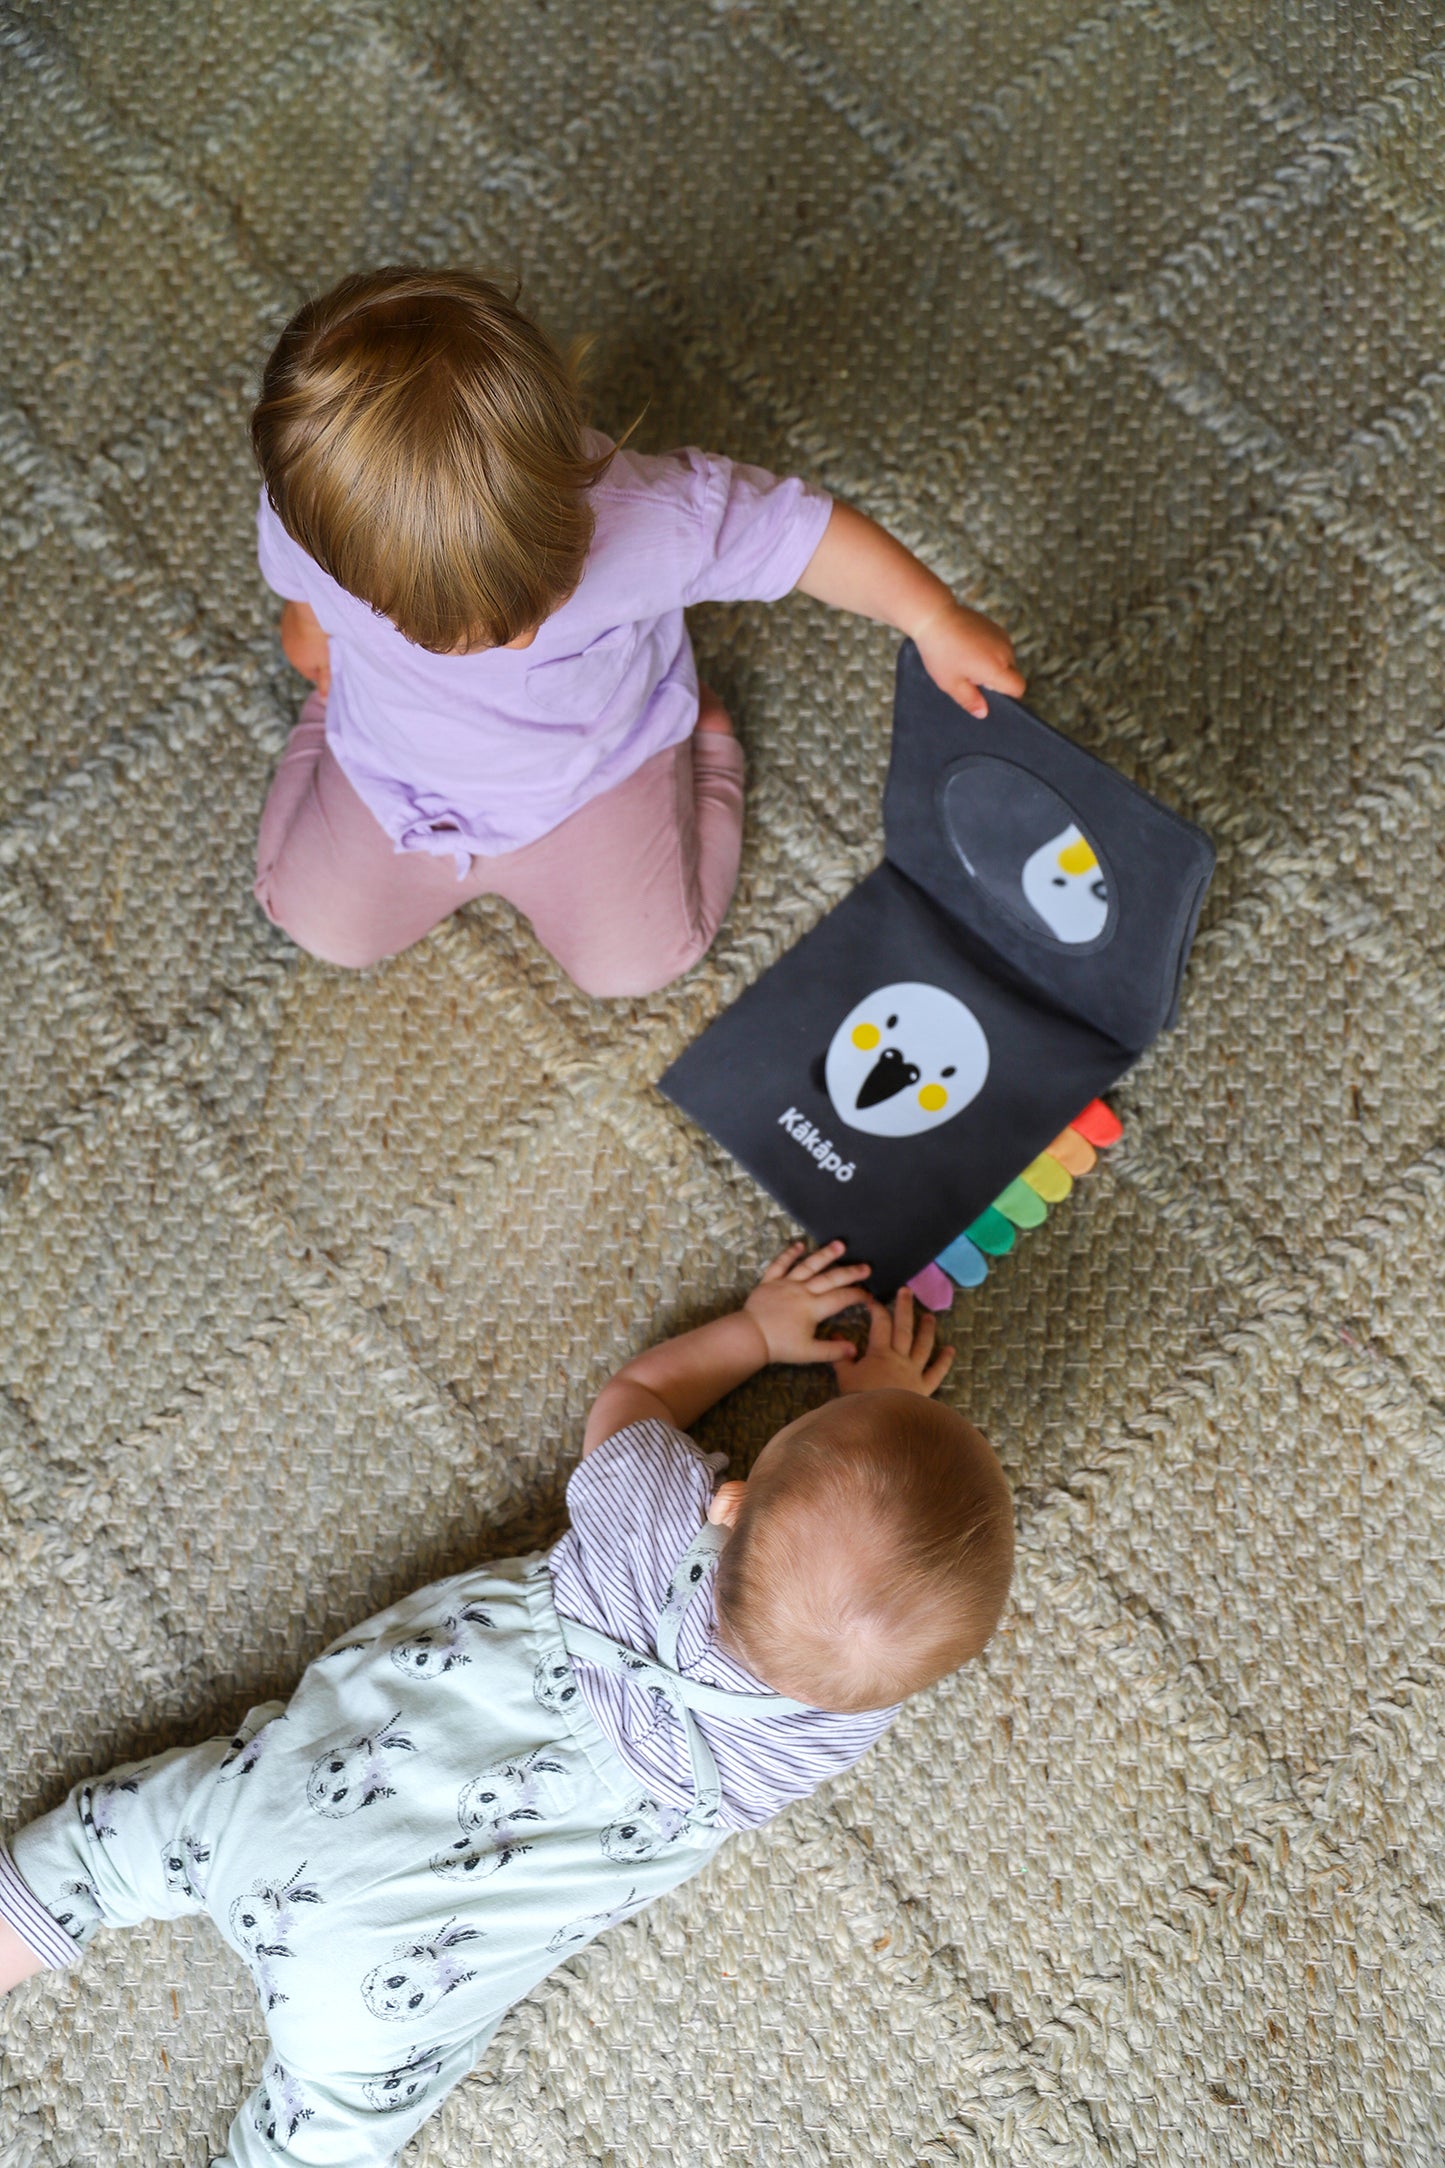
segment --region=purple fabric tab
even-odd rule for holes
[[[934,1262],[926,1266],[907,1283],[916,1298],[929,1310],[939,1313],[949,1310],[954,1298],[954,1286],[945,1272]]]

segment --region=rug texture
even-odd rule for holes
[[[1366,0],[718,0],[51,1],[0,8],[0,1125],[1,1826],[48,1806],[83,1772],[227,1725],[347,1625],[425,1579],[555,1531],[589,1398],[629,1351],[737,1299],[788,1229],[766,1199],[652,1088],[670,1058],[877,860],[894,639],[804,601],[698,612],[695,642],[748,747],[751,809],[740,891],[713,956],[665,996],[609,1005],[580,998],[504,906],[475,908],[389,967],[354,977],[301,960],[249,901],[249,857],[266,777],[299,702],[254,560],[246,413],[262,356],[302,294],[376,260],[466,261],[510,275],[554,334],[590,334],[597,420],[811,474],[882,519],[1015,631],[1037,709],[1212,830],[1222,856],[1177,1028],[1118,1092],[1125,1143],[954,1315],[951,1398],[994,1437],[1019,1493],[1017,1598],[986,1660],[919,1701],[849,1779],[722,1855],[701,1882],[593,1946],[530,1998],[408,2158],[428,2168],[962,2162],[1012,2168],[1438,2163],[1445,2143],[1445,1667],[1442,1663],[1445,854],[1445,375],[1445,11]],[[103,1936],[81,1972],[33,1982],[0,2015],[0,2164],[206,2163],[256,2074],[263,2040],[250,1983],[207,1924]],[[704,1425],[738,1470],[821,1383],[774,1373]]]

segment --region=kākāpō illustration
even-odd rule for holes
[[[174,1844],[163,1847],[161,1856],[166,1889],[199,1902],[205,1900],[204,1871],[211,1857],[211,1848],[188,1831],[183,1831]]]
[[[570,1662],[564,1652],[553,1656],[544,1656],[538,1659],[534,1670],[533,1687],[534,1697],[541,1707],[553,1713],[561,1712],[575,1702],[580,1690]]]
[[[101,1842],[114,1840],[125,1799],[139,1792],[139,1779],[149,1764],[139,1766],[134,1775],[121,1778],[106,1778],[97,1783],[83,1786],[79,1796],[79,1809],[82,1826],[87,1836]]]
[[[609,1910],[585,1915],[558,1928],[549,1939],[547,1947],[550,1951],[560,1951],[579,1947],[607,1930],[640,1908],[635,1888],[619,1905]]]
[[[271,2143],[288,2144],[302,2123],[314,2118],[315,2109],[306,2104],[302,2086],[277,2057],[271,2057],[266,2064],[253,2106],[253,2121],[258,2132]]]
[[[652,1860],[688,1827],[690,1817],[686,1810],[663,1805],[649,1797],[639,1797],[628,1813],[606,1826],[601,1835],[602,1849],[608,1857],[620,1863],[638,1864]]]
[[[250,1891],[234,1899],[229,1911],[230,1928],[240,1952],[252,1971],[264,2009],[269,2010],[287,1999],[274,1973],[276,1964],[295,1955],[288,1938],[299,1923],[299,1907],[322,1904],[321,1891],[301,1879],[305,1871],[304,1861],[284,1882],[257,1881]]]
[[[479,1930],[450,1921],[435,1932],[397,1945],[391,1958],[371,1969],[362,1981],[361,1994],[369,2010],[381,2020],[404,2021],[425,2014],[455,1990],[476,1976],[464,1953],[467,1945],[483,1939]]]
[[[989,1050],[983,1030],[966,1004],[942,988],[921,982],[899,982],[880,988],[857,1003],[835,1030],[824,1060],[824,1083],[836,1113],[850,1127],[870,1134],[898,1138],[917,1135],[953,1118],[977,1096],[988,1074]]]
[[[438,1677],[471,1661],[466,1645],[470,1630],[483,1631],[492,1628],[492,1618],[481,1604],[470,1603],[400,1644],[391,1651],[391,1663],[408,1676],[425,1679]]]
[[[390,2112],[408,2107],[426,2090],[430,2080],[440,2075],[443,2067],[443,2052],[437,2048],[420,2046],[412,2048],[404,2062],[364,2083],[363,2092],[370,2105],[380,2112]]]
[[[1025,900],[1058,941],[1073,947],[1096,940],[1108,924],[1108,887],[1095,852],[1076,824],[1070,824],[1033,852],[1023,866],[1021,880]]]
[[[314,1763],[307,1782],[307,1799],[312,1808],[329,1818],[342,1818],[396,1793],[390,1781],[386,1755],[415,1753],[413,1741],[396,1727],[401,1719],[399,1710],[375,1731],[356,1736],[323,1752]]]

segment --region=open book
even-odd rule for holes
[[[883,863],[709,1027],[660,1080],[663,1092],[710,1131],[818,1241],[841,1237],[873,1266],[873,1288],[886,1297],[936,1257],[1175,1019],[1182,973],[1215,857],[1206,835],[1008,698],[989,692],[987,721],[970,717],[931,682],[911,641],[899,652]]]

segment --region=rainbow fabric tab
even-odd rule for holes
[[[1047,1216],[1047,1206],[1038,1191],[1020,1177],[1016,1179],[995,1199],[993,1208],[1019,1228],[1029,1229],[1043,1224]]]
[[[1093,1146],[1076,1130],[1071,1127],[1061,1133],[1047,1148],[1048,1156],[1056,1160],[1076,1179],[1086,1176],[1097,1164],[1097,1155]]]
[[[929,1263],[906,1284],[918,1301],[935,1313],[946,1311],[951,1307],[954,1296],[954,1284],[937,1263]]]
[[[1006,1255],[1014,1248],[1017,1237],[1015,1226],[991,1205],[966,1229],[966,1236],[985,1256],[998,1257]]]
[[[1085,1175],[1097,1164],[1097,1149],[1105,1149],[1122,1135],[1122,1126],[1105,1103],[1096,1100],[956,1239],[907,1284],[918,1300],[936,1313],[950,1308],[955,1285],[969,1289],[984,1284],[991,1260],[1006,1255],[1015,1247],[1018,1230],[1037,1227],[1046,1221],[1049,1206],[1063,1201],[1071,1192],[1075,1179]]]
[[[1049,1204],[1061,1202],[1067,1197],[1073,1186],[1072,1175],[1050,1154],[1046,1152],[1037,1157],[1024,1171],[1020,1179],[1027,1183]]]
[[[1105,1103],[1096,1099],[1070,1124],[1088,1143],[1098,1149],[1105,1149],[1117,1142],[1122,1134],[1122,1125]]]
[[[988,1274],[988,1263],[985,1256],[966,1233],[958,1237],[938,1256],[937,1264],[959,1287],[970,1288],[982,1285]]]

